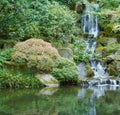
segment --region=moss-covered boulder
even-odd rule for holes
[[[106,61],[106,62],[108,65],[108,72],[111,74],[109,75],[116,76],[120,73],[120,55],[118,55],[118,53],[113,54],[115,55],[111,55],[107,56]]]
[[[15,51],[12,55],[12,61],[16,62],[17,63],[24,63],[30,68],[35,68],[39,70],[46,71],[50,71],[54,66],[55,62],[58,57],[60,57],[59,53],[58,52],[55,48],[53,48],[51,44],[40,39],[37,39],[33,38],[28,40],[27,40],[23,42],[17,43],[14,47]]]
[[[94,76],[94,72],[90,66],[90,65],[87,64],[86,67],[86,73],[87,75],[85,76],[89,77],[89,78]]]
[[[73,61],[73,51],[69,48],[60,48],[62,49],[58,49],[60,56],[61,56],[68,59]]]
[[[103,56],[105,55],[105,47],[103,46],[98,46],[95,50],[95,52]]]
[[[116,54],[114,53],[120,48],[120,44],[116,43],[112,43],[112,42],[108,44],[105,48],[106,55]]]
[[[75,6],[75,11],[79,14],[80,14],[84,11],[85,7],[85,6],[86,5],[81,2],[77,2]]]
[[[97,40],[98,45],[105,46],[108,44],[113,43],[117,43],[117,38],[113,38],[100,36]]]

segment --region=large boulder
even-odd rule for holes
[[[62,49],[58,49],[60,56],[66,58],[70,60],[73,60],[73,51],[69,48],[60,48]]]
[[[108,65],[108,71],[110,74],[111,75],[118,76],[118,75],[120,72],[120,49],[113,55],[111,55],[107,56],[106,61],[106,62]]]
[[[59,85],[59,84],[58,80],[53,77],[52,75],[48,74],[38,74],[37,73],[36,78],[39,79],[42,84],[48,87],[58,87]]]

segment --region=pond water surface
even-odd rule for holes
[[[83,88],[77,87],[71,87],[51,88],[47,88],[39,89],[35,90],[35,89],[15,90],[1,90],[0,97],[0,115],[120,115],[120,89],[119,87],[111,86],[100,86],[98,87]]]

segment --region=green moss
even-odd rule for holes
[[[120,44],[116,43],[111,43],[109,44],[105,47],[106,55],[114,54],[120,47]]]
[[[98,47],[97,46],[96,51],[102,51],[106,48],[102,46]]]
[[[94,72],[89,65],[86,65],[86,69],[87,77],[93,77],[94,76]]]
[[[116,71],[116,67],[114,65],[110,64],[108,66],[108,71],[110,75],[115,76],[119,73]]]
[[[107,43],[110,38],[106,37],[101,37],[97,39],[98,45],[103,46],[107,45]]]

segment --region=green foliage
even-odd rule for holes
[[[55,1],[60,3],[60,4],[68,6],[70,9],[74,9],[75,7],[75,3],[78,2],[82,2],[84,0],[48,0],[51,1]]]
[[[114,35],[116,37],[120,37],[119,33],[120,31],[120,14],[119,16],[120,12],[120,1],[118,0],[99,0],[99,3],[101,8],[99,14],[98,12],[100,19],[100,25],[105,32],[106,36],[112,36]]]
[[[2,34],[4,33],[11,38],[27,39],[28,38],[34,37],[38,38],[41,36],[45,36],[45,38],[49,41],[53,39],[54,40],[60,40],[61,42],[65,42],[67,38],[68,41],[74,33],[75,31],[76,26],[75,25],[76,21],[76,17],[74,12],[70,11],[66,6],[62,6],[60,5],[56,2],[43,1],[39,0],[36,1],[32,0],[30,1],[26,0],[26,1],[21,0],[15,1],[17,0],[3,0],[1,1],[0,2],[0,12],[1,10],[0,19],[0,31]]]
[[[86,45],[87,45],[85,41],[85,40],[80,39],[76,38],[73,42],[73,44],[69,47],[71,47],[73,51],[73,55],[75,55],[73,57],[76,63],[81,62],[87,62],[91,53],[89,51],[86,53],[85,54]]]
[[[12,47],[11,49],[7,49],[1,52],[0,53],[0,67],[2,67],[2,63],[5,61],[7,61],[11,60],[11,56],[14,51],[14,49]]]
[[[29,87],[30,88],[36,87],[40,87],[40,85],[41,85],[39,80],[38,79],[34,77],[34,73],[25,74],[16,72],[15,71],[11,71],[7,69],[0,69],[0,88],[25,88]]]
[[[58,58],[56,61],[55,66],[52,71],[52,74],[61,82],[68,82],[66,81],[72,82],[73,80],[73,82],[76,81],[77,81],[78,77],[78,73],[75,63],[65,58]]]
[[[51,46],[51,44],[40,39],[37,39],[33,38],[35,39],[30,39],[23,42],[21,42],[15,45],[14,50],[15,48],[15,52],[12,55],[12,59],[14,62],[21,63],[25,63],[28,67],[33,68],[37,68],[35,69],[49,71],[54,67],[54,63],[55,61],[59,56],[58,51],[54,48]]]
[[[118,7],[120,3],[120,1],[118,0],[97,0],[102,8],[109,9],[113,9]]]

